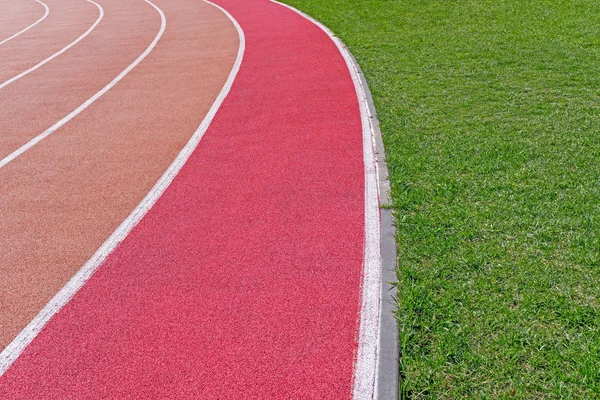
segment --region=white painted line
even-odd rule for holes
[[[0,84],[0,89],[4,88],[14,82],[41,67],[55,58],[59,56],[81,41],[83,39],[90,33],[91,33],[100,22],[104,15],[104,11],[102,7],[98,4],[92,0],[85,0],[93,4],[98,8],[99,12],[99,16],[92,26],[85,32],[74,41],[59,51],[55,53],[49,57],[30,68]]]
[[[68,303],[71,299],[91,277],[103,262],[126,237],[156,202],[169,186],[197,146],[229,92],[240,68],[245,49],[245,36],[238,22],[223,8],[207,0],[202,0],[220,10],[232,21],[239,35],[239,47],[236,59],[228,78],[210,109],[190,139],[171,164],[150,191],[131,213],[83,266],[47,304],[13,341],[0,353],[0,377],[4,374],[10,366],[20,355],[54,315]],[[145,0],[156,8],[161,14],[164,31],[165,18],[160,9],[152,4],[149,0]]]
[[[83,111],[113,87],[120,81],[144,59],[154,48],[163,34],[166,27],[166,18],[162,10],[148,0],[144,0],[158,11],[161,18],[161,26],[159,31],[156,36],[146,50],[124,70],[108,84],[85,102],[79,106],[69,114],[19,148],[4,158],[0,160],[0,168],[5,166],[16,158],[56,131]],[[87,0],[89,1],[93,3],[93,0]]]
[[[0,41],[0,45],[1,45],[11,40],[24,33],[38,24],[46,18],[49,14],[49,8],[46,4],[39,0],[35,0],[36,2],[40,4],[44,7],[45,11],[44,15],[39,19],[30,25],[6,39]]]
[[[358,69],[348,51],[340,40],[328,28],[304,13],[292,7],[274,0],[270,1],[288,8],[314,23],[328,35],[338,48],[345,60],[352,78],[358,98],[362,122],[363,152],[365,172],[365,235],[362,288],[362,296],[358,337],[358,349],[355,361],[353,383],[353,399],[358,400],[374,399],[377,395],[376,390],[377,369],[379,354],[379,332],[380,300],[381,270],[379,188],[377,161],[375,154],[375,135],[371,121],[371,113],[369,109],[366,93],[359,75]]]

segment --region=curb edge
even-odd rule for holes
[[[396,231],[392,211],[385,207],[391,205],[391,190],[383,138],[373,99],[364,74],[355,58],[344,44],[349,53],[361,80],[369,109],[372,129],[374,135],[376,156],[378,165],[378,172],[381,220],[380,230],[381,260],[381,284],[380,299],[381,303],[380,312],[380,331],[379,354],[376,384],[376,400],[397,400],[399,395],[399,356],[398,329],[395,316],[396,306],[395,300],[397,288],[394,283],[397,282],[396,270],[397,262],[397,251],[395,239]]]

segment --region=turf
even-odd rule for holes
[[[482,0],[478,1],[376,0],[286,0],[329,26],[349,47],[366,74],[381,121],[391,174],[399,253],[398,282],[398,320],[400,335],[402,396],[415,399],[506,398],[600,398],[600,107],[600,3],[592,0]]]

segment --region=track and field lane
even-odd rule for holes
[[[9,79],[34,66],[62,49],[86,31],[96,20],[98,16],[98,8],[93,4],[84,0],[44,0],[51,11],[44,21],[10,41],[0,46],[0,83],[4,82]]]
[[[123,71],[146,50],[156,36],[161,24],[160,17],[150,5],[142,0],[98,0],[104,11],[104,17],[99,25],[83,40],[71,49],[44,66],[10,85],[0,90],[0,131],[4,133],[0,138],[0,161],[66,116],[89,99]],[[35,111],[35,118],[30,117]]]
[[[2,0],[0,3],[0,46],[14,39],[40,23],[49,15],[49,8],[42,0],[22,0],[18,1]]]
[[[0,381],[0,394],[15,393],[25,397],[43,393],[50,399],[75,393],[85,396],[160,398],[319,398],[342,399],[352,397],[353,365],[357,348],[365,224],[363,142],[361,116],[353,82],[339,50],[323,31],[290,10],[267,1],[218,0],[241,24],[246,37],[246,54],[235,83],[200,144],[162,197],[71,301],[54,317]]]
[[[104,16],[104,10],[100,5],[92,0],[85,0],[94,5],[98,11],[98,17],[90,27],[86,31],[60,50],[29,68],[23,71],[0,84],[0,90],[18,80],[42,67],[56,58],[60,56],[73,47],[90,34],[102,20]]]
[[[189,139],[220,91],[234,62],[238,47],[237,32],[227,17],[214,7],[198,0],[156,1],[165,12],[167,23],[163,36],[149,56],[118,84],[91,106],[57,132],[0,170],[0,274],[4,278],[0,290],[0,314],[3,318],[0,328],[0,348],[6,346],[15,336],[98,248],[143,198]]]

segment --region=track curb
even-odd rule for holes
[[[397,400],[399,395],[399,356],[398,329],[395,316],[396,306],[396,282],[397,250],[395,241],[396,227],[393,218],[392,211],[388,208],[392,205],[390,183],[383,138],[373,99],[364,74],[357,61],[348,48],[344,45],[353,62],[361,81],[370,113],[371,127],[375,142],[375,148],[378,167],[379,191],[381,214],[380,228],[381,266],[382,278],[380,296],[381,305],[380,312],[380,338],[375,397],[378,400]]]

